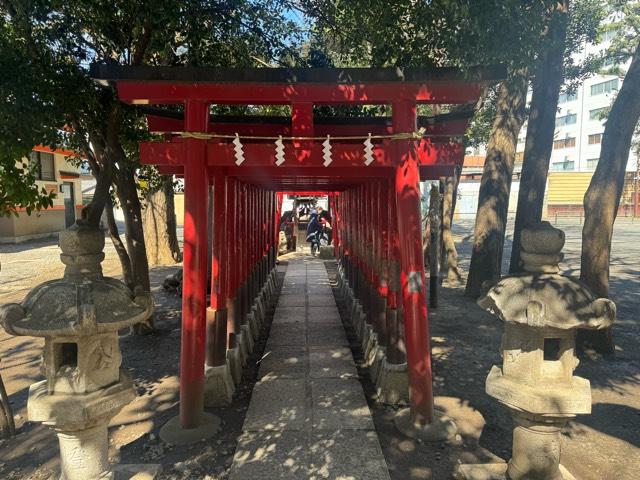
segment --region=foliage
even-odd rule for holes
[[[320,45],[329,43],[334,50],[328,55],[338,66],[348,64],[379,66],[453,66],[463,68],[470,65],[502,63],[512,71],[532,64],[538,52],[541,34],[547,20],[544,14],[553,2],[540,0],[524,2],[519,1],[489,0],[484,1],[434,0],[430,2],[415,2],[410,0],[380,1],[362,1],[332,0],[304,1],[296,2],[316,23],[311,35]],[[486,142],[492,127],[495,111],[495,91],[490,91],[476,115],[466,136],[467,145],[476,146]]]
[[[0,106],[0,216],[15,214],[22,208],[29,214],[33,211],[48,207],[52,204],[53,194],[37,187],[34,174],[21,159],[26,159],[34,146],[40,144],[51,145],[56,143],[58,135],[58,128],[62,127],[60,112],[55,107],[55,85],[50,76],[43,73],[37,64],[29,60],[23,53],[33,48],[34,43],[41,41],[34,32],[31,39],[26,38],[2,15],[0,19],[0,94]]]
[[[117,140],[121,145],[122,153],[116,161],[117,169],[135,174],[137,167],[137,143],[147,137],[143,116],[134,108],[118,104],[114,91],[94,84],[87,74],[90,62],[104,62],[126,64],[176,65],[188,63],[195,65],[248,66],[274,59],[286,54],[295,59],[296,25],[279,13],[286,7],[280,0],[237,0],[230,2],[198,0],[181,1],[85,0],[3,0],[0,5],[0,93],[5,100],[0,105],[0,180],[0,212],[12,211],[19,207],[40,208],[50,204],[50,198],[35,189],[33,176],[15,166],[15,160],[23,157],[37,144],[66,147],[77,152],[76,162],[85,157],[96,175],[101,167],[100,157],[107,142]]]
[[[600,56],[595,54],[581,55],[574,54],[582,51],[586,45],[597,43],[601,24],[606,15],[606,8],[601,0],[572,0],[569,5],[569,21],[566,34],[564,64],[564,91],[574,92],[585,79],[590,76],[602,66],[603,61]]]

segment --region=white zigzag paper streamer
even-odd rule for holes
[[[326,168],[327,167],[332,163],[332,156],[331,149],[332,149],[330,141],[330,137],[331,136],[327,135],[327,139],[323,142],[323,157],[324,161],[323,164]]]
[[[369,133],[367,139],[363,142],[364,146],[364,156],[365,160],[364,163],[367,167],[368,166],[374,161],[373,150],[373,145],[371,141],[371,134]]]
[[[276,166],[279,166],[283,164],[285,160],[285,150],[281,134],[278,139],[275,142],[275,151],[276,163],[275,161]]]
[[[237,166],[239,166],[245,161],[245,157],[243,151],[243,146],[240,139],[238,134],[236,132],[235,137],[235,138],[232,143],[234,144],[235,158],[235,162]]]

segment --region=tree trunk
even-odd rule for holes
[[[8,439],[15,436],[15,426],[12,408],[1,376],[0,377],[0,439]]]
[[[612,234],[624,183],[625,172],[634,130],[640,118],[640,44],[634,52],[630,66],[607,119],[603,135],[599,161],[584,198],[585,222],[582,233],[581,273],[580,277],[598,297],[607,297],[609,292],[609,268]],[[614,347],[610,330],[609,331],[582,332],[579,339],[581,347],[591,345],[601,353],[613,353]]]
[[[441,257],[441,276],[447,279],[448,285],[453,286],[458,285],[462,278],[458,268],[458,256],[452,230],[452,226],[457,197],[457,191],[461,172],[461,168],[456,168],[454,175],[450,177],[443,177],[441,180],[444,186],[442,224],[442,247],[443,251]]]
[[[527,87],[527,75],[526,68],[511,72],[508,79],[501,84],[496,102],[496,116],[487,148],[487,153],[480,188],[474,235],[474,241],[469,274],[466,287],[467,296],[479,297],[484,281],[496,282],[500,276],[509,198],[518,134],[524,121]]]
[[[142,220],[141,206],[134,177],[131,170],[123,168],[114,175],[114,179],[117,185],[117,195],[124,214],[127,248],[131,265],[132,279],[134,288],[141,288],[146,292],[150,292],[149,266],[147,258]],[[153,315],[144,323],[135,324],[134,331],[138,334],[145,334],[153,331]]]
[[[169,176],[164,176],[162,182],[161,189],[145,194],[145,204],[142,212],[144,237],[148,261],[152,265],[168,265],[179,261],[180,253],[177,236],[175,210],[173,192],[173,179]]]
[[[568,0],[564,0],[554,4],[549,28],[546,32],[541,55],[538,60],[532,90],[532,96],[529,113],[523,165],[521,174],[509,272],[518,273],[523,271],[520,255],[521,244],[520,240],[522,229],[541,221],[542,217],[546,184],[555,131],[555,121],[559,94],[563,81],[563,64],[568,18]]]
[[[166,200],[167,209],[166,228],[169,238],[169,243],[173,256],[174,263],[182,261],[182,256],[177,235],[177,221],[175,209],[174,180],[172,176],[165,177],[163,184],[163,189]]]
[[[429,217],[428,221],[430,228],[430,239],[429,254],[430,258],[429,269],[429,306],[436,309],[438,305],[439,285],[439,277],[440,255],[442,250],[441,243],[441,227],[442,223],[441,218],[441,196],[438,184],[432,183],[429,195]]]
[[[125,284],[130,288],[134,288],[133,278],[130,259],[126,249],[120,237],[118,227],[114,217],[113,204],[111,197],[109,196],[105,203],[105,211],[107,219],[108,228],[111,240],[118,255],[122,269]]]

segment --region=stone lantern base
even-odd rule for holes
[[[130,378],[121,370],[119,382],[107,388],[84,394],[49,394],[46,380],[34,384],[29,388],[28,417],[30,421],[41,422],[55,430],[59,440],[61,467],[61,480],[147,479],[152,480],[160,470],[160,465],[120,465],[112,468],[108,459],[108,423],[123,407],[135,398],[135,392]]]
[[[493,463],[491,464],[465,464],[459,465],[454,476],[458,480],[510,480],[507,476],[508,463]],[[559,469],[561,477],[558,477],[562,480],[576,480],[574,476],[560,464]]]
[[[508,463],[469,465],[461,465],[458,470],[457,478],[465,480],[490,480],[497,479],[520,480],[576,480],[560,463],[561,445],[561,431],[568,421],[569,416],[557,417],[538,415],[512,409],[511,413],[514,421],[512,452],[512,457]]]

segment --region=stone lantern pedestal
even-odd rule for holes
[[[59,440],[61,463],[61,478],[67,480],[114,478],[108,459],[108,423],[123,407],[136,397],[131,380],[123,373],[118,382],[111,387],[83,395],[49,394],[46,380],[34,384],[29,388],[28,417],[30,421],[41,422],[55,430]]]
[[[589,380],[572,375],[579,362],[574,353],[576,328],[607,328],[615,321],[615,303],[603,298],[596,299],[586,286],[577,280],[559,274],[559,263],[563,257],[561,251],[564,244],[564,233],[544,221],[536,226],[522,232],[522,259],[526,273],[504,277],[479,300],[477,304],[506,323],[501,346],[503,364],[492,368],[486,380],[486,392],[508,408],[514,421],[512,457],[508,464],[461,465],[457,473],[458,478],[476,480],[504,479],[517,480],[569,480],[574,478],[561,464],[561,430],[569,420],[577,415],[591,413],[591,397]]]
[[[61,480],[87,480],[115,478],[108,460],[108,423],[126,405],[136,397],[131,378],[120,368],[122,360],[117,331],[149,318],[153,310],[152,298],[148,293],[131,291],[120,281],[103,276],[100,264],[104,258],[104,234],[100,231],[76,225],[60,234],[61,259],[66,266],[63,279],[46,282],[33,289],[20,304],[9,304],[0,309],[0,320],[7,332],[13,335],[39,336],[45,338],[42,367],[46,379],[30,386],[27,409],[29,421],[41,422],[55,430],[59,439],[61,462]]]

